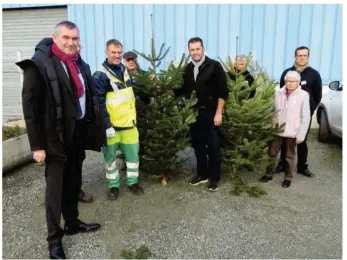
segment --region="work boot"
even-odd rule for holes
[[[134,183],[136,184],[130,185],[128,186],[128,190],[134,194],[135,195],[143,195],[144,193],[143,189],[138,183]]]
[[[108,194],[108,199],[111,200],[117,200],[119,196],[119,188],[117,187],[112,187],[114,188],[110,188]]]

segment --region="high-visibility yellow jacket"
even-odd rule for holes
[[[124,71],[124,81],[118,78],[111,70],[107,68],[103,64],[98,70],[106,75],[109,80],[113,91],[108,91],[106,94],[106,110],[109,115],[111,124],[116,127],[121,128],[129,128],[135,126],[136,122],[136,115],[135,98],[132,86],[132,81],[126,68]]]

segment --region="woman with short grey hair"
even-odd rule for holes
[[[299,73],[295,71],[288,71],[285,77],[285,86],[275,92],[275,107],[276,113],[274,117],[274,124],[282,125],[285,122],[284,130],[276,135],[273,140],[269,150],[269,156],[272,162],[276,157],[281,149],[282,143],[285,143],[285,159],[286,163],[284,180],[282,184],[283,189],[289,187],[293,178],[294,166],[295,150],[296,144],[302,143],[304,140],[309,127],[310,119],[310,113],[309,94],[305,91],[301,89],[300,82],[301,77]],[[262,182],[267,182],[273,179],[274,165],[271,163],[266,170],[266,174],[259,180]]]
[[[300,74],[296,71],[288,71],[285,76],[284,78],[285,82],[286,82],[288,78],[296,79],[298,83],[299,82],[300,84],[301,78]]]

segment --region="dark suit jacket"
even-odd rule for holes
[[[32,151],[39,150],[45,150],[48,157],[52,157],[56,159],[66,160],[66,149],[71,142],[77,117],[77,106],[79,105],[74,83],[69,79],[63,66],[56,57],[51,55],[50,45],[41,44],[36,47],[36,51],[32,59],[22,61],[16,64],[24,70],[24,78],[22,94],[23,112],[26,123],[29,140]],[[106,143],[105,131],[100,118],[98,105],[92,85],[93,83],[89,67],[81,58],[77,63],[83,77],[86,89],[85,93],[86,97],[86,116],[85,114],[87,138],[85,144],[85,149],[88,149],[100,151],[102,146]],[[53,70],[59,87],[58,89],[62,105],[62,117],[60,121],[57,115],[56,96],[52,87],[52,81],[48,76],[47,71]]]

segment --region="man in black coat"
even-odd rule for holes
[[[101,226],[97,223],[87,224],[78,219],[78,202],[79,182],[78,171],[85,157],[85,150],[93,150],[100,151],[106,141],[105,132],[99,113],[99,108],[92,85],[92,79],[89,67],[83,60],[78,58],[77,49],[79,42],[79,29],[74,23],[66,21],[57,24],[53,38],[54,43],[50,45],[44,42],[36,46],[34,56],[30,59],[22,61],[16,64],[24,70],[24,78],[22,94],[23,111],[31,149],[33,153],[33,158],[38,162],[45,162],[46,193],[45,197],[46,217],[48,232],[47,238],[50,258],[55,259],[62,259],[66,258],[62,245],[63,234],[71,235],[96,230]],[[61,213],[65,221],[64,230],[60,225]]]
[[[308,131],[305,138],[304,142],[297,145],[297,154],[298,158],[297,163],[297,172],[307,177],[314,177],[313,173],[308,169],[307,158],[308,154],[307,137],[309,133],[310,128],[313,114],[320,102],[322,97],[322,82],[321,77],[318,71],[309,66],[309,56],[310,52],[308,47],[302,46],[295,49],[295,62],[293,66],[285,70],[282,74],[280,81],[280,87],[285,86],[284,78],[287,72],[291,70],[294,70],[300,73],[301,79],[301,88],[309,93],[310,99],[310,105],[311,119]],[[284,171],[285,167],[285,148],[286,147],[282,146],[281,151],[281,158],[276,170],[277,173]]]
[[[189,97],[194,89],[198,100],[197,106],[198,112],[197,121],[190,127],[193,148],[194,148],[197,161],[197,175],[190,181],[190,185],[194,186],[203,183],[209,182],[208,190],[213,191],[217,190],[220,179],[221,162],[220,145],[218,130],[218,126],[222,125],[222,112],[229,93],[226,82],[226,75],[221,64],[218,62],[205,56],[203,43],[202,39],[198,37],[193,37],[188,42],[188,48],[192,60],[187,66],[183,77],[184,83],[182,87],[179,91],[174,91],[179,94]]]

